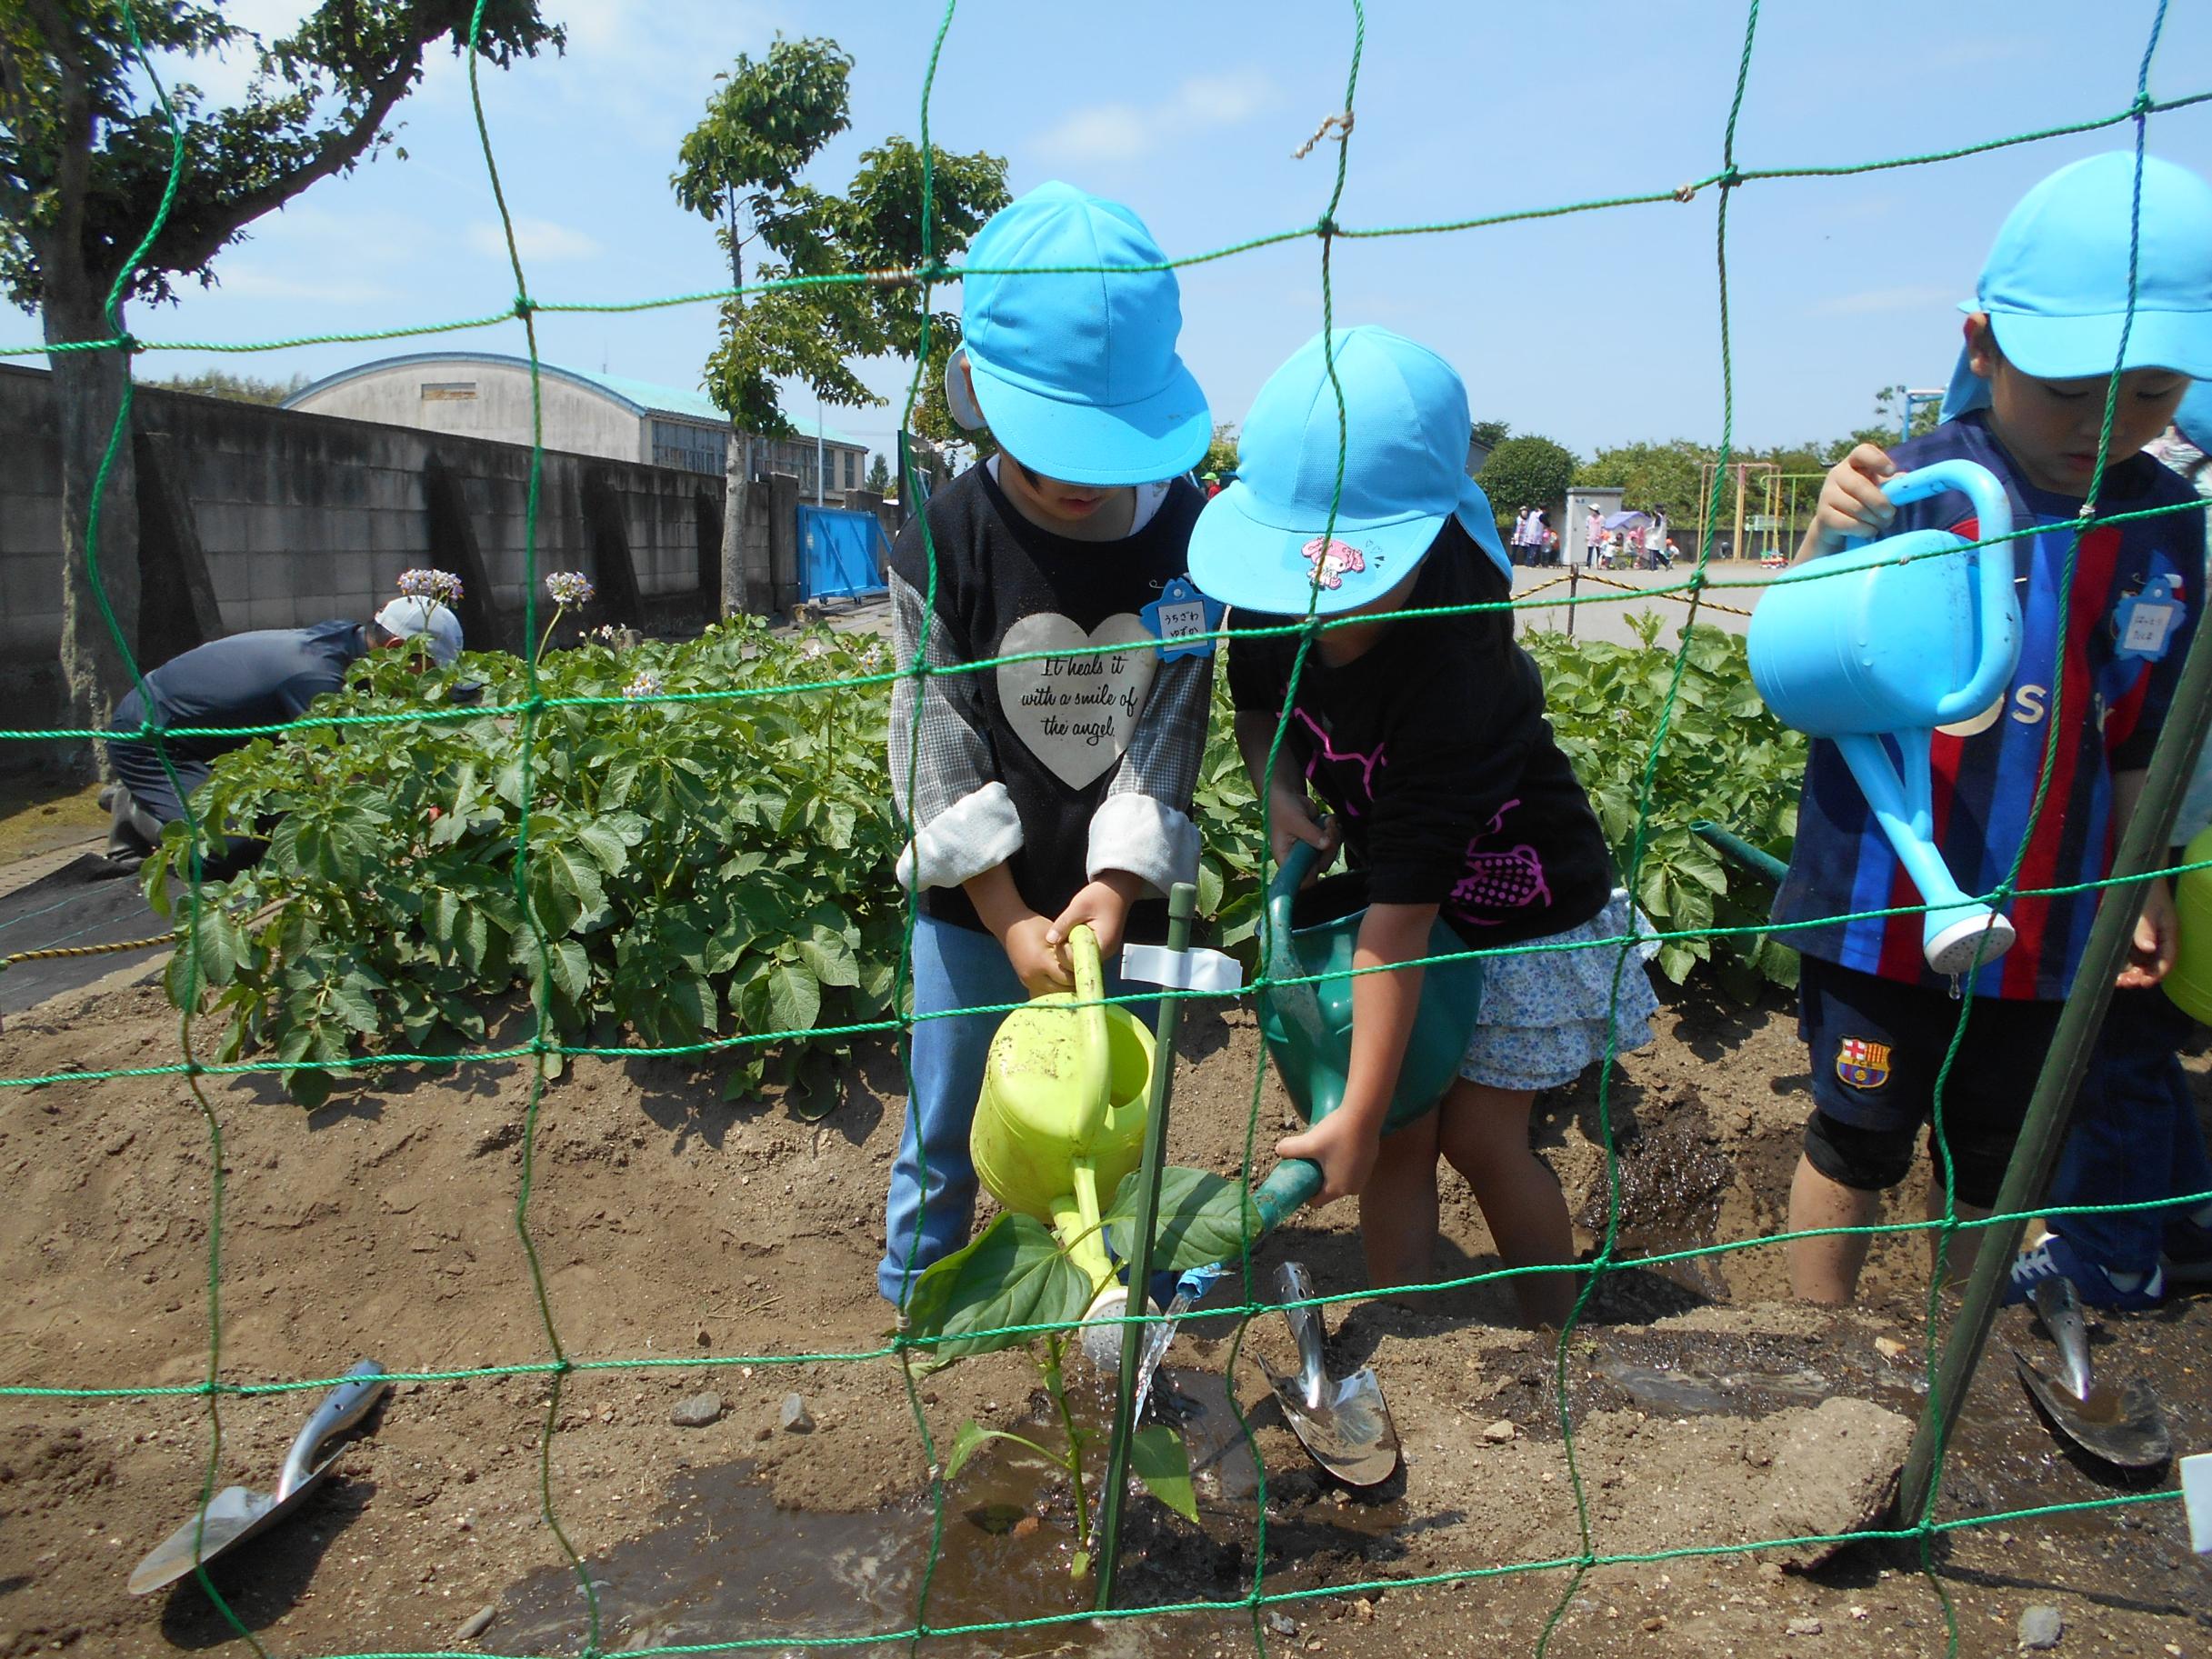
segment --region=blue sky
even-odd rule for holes
[[[1314,221],[1330,189],[1335,144],[1298,162],[1291,153],[1342,100],[1352,33],[1349,0],[1120,0],[1116,5],[963,0],[946,42],[931,110],[938,143],[1005,155],[1016,192],[1056,176],[1135,205],[1173,256]],[[1704,0],[1496,4],[1488,0],[1371,0],[1341,222],[1360,227],[1467,217],[1668,187],[1717,171],[1741,42],[1741,8]],[[939,13],[932,0],[546,0],[571,32],[567,55],[483,76],[490,129],[537,297],[612,303],[711,288],[727,271],[706,225],[678,211],[666,180],[720,67],[784,33],[832,35],[854,55],[853,127],[817,164],[820,182],[841,185],[863,145],[916,126],[923,66]],[[1591,450],[1634,438],[1717,437],[1721,413],[1713,190],[1696,198],[1466,232],[1337,245],[1333,290],[1338,323],[1378,322],[1438,347],[1466,375],[1475,412]],[[1869,420],[1877,386],[1942,385],[1957,351],[1957,313],[2003,213],[2033,181],[2073,158],[2130,143],[2125,125],[1946,164],[1839,179],[1757,182],[1736,194],[1728,239],[1738,442],[1757,445],[1835,435]],[[1936,149],[2109,114],[2130,102],[2155,0],[2011,0],[2002,8],[1865,0],[1848,10],[1790,0],[1765,6],[1736,146],[1740,166],[1824,165]],[[501,310],[513,297],[459,65],[445,56],[403,111],[405,152],[313,188],[219,260],[220,287],[132,319],[142,338],[230,342],[421,324]],[[1266,375],[1321,325],[1318,241],[1310,237],[1184,271],[1185,351],[1221,420],[1237,420]],[[546,360],[690,387],[713,342],[711,305],[540,322]],[[405,349],[522,349],[518,325],[407,344],[296,347],[222,363],[272,376],[323,373]],[[2176,0],[2152,72],[2154,97],[2212,90],[2212,4]],[[2212,175],[2212,103],[2152,118],[2150,148]],[[880,448],[896,418],[891,408],[828,411],[829,423]],[[299,12],[288,0],[231,0],[233,16],[273,32]],[[166,352],[141,361],[149,376],[209,365],[207,355]],[[887,395],[904,385],[889,363],[862,372]],[[215,63],[194,77],[219,91],[235,73]],[[805,393],[786,399],[802,426],[815,413]]]

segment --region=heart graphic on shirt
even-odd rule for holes
[[[997,665],[996,681],[1003,718],[1033,754],[1068,787],[1082,789],[1113,767],[1126,750],[1146,705],[1158,661],[1155,649],[1135,648],[1090,655],[1047,657]],[[1138,617],[1126,612],[1110,616],[1088,633],[1063,614],[1041,613],[1024,616],[1006,631],[999,649],[1004,657],[1116,645],[1147,647],[1157,644]]]

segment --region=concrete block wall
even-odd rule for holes
[[[524,446],[143,388],[135,401],[139,430],[168,435],[226,631],[302,625],[335,615],[365,616],[392,594],[400,570],[443,562],[433,534],[425,472],[435,460],[458,478],[498,609],[518,613],[523,604],[530,452]],[[725,482],[717,476],[550,451],[544,455],[535,561],[539,574],[578,568],[600,581],[583,500],[587,475],[596,474],[619,504],[641,601],[656,620],[714,614]],[[61,616],[59,463],[50,377],[43,371],[0,365],[0,695],[26,699],[25,712],[57,709]],[[768,546],[767,492],[762,490],[746,537]]]

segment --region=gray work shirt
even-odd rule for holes
[[[254,631],[218,639],[182,654],[145,676],[155,723],[162,726],[255,726],[296,720],[317,696],[341,689],[348,666],[369,650],[364,625],[354,621],[334,620],[305,628]],[[207,759],[244,745],[248,737],[203,736],[171,740],[172,753]],[[136,725],[139,710],[117,707],[117,726]]]

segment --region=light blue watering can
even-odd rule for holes
[[[1953,878],[1933,841],[1930,756],[1934,728],[1982,716],[2004,696],[2018,663],[2021,629],[2010,545],[1977,548],[1948,531],[1927,529],[1884,538],[1822,558],[1808,575],[1769,587],[1755,610],[1746,643],[1755,687],[1779,719],[1807,735],[1835,740],[1883,831],[1929,908],[1924,918],[1924,954],[1936,974],[1958,974],[2000,955],[2014,943],[2016,930],[2001,912],[1970,901]],[[1956,489],[1973,502],[1982,540],[2006,536],[2014,526],[2008,500],[1997,477],[1976,463],[1952,459],[1890,478],[1884,492],[1900,505]]]

